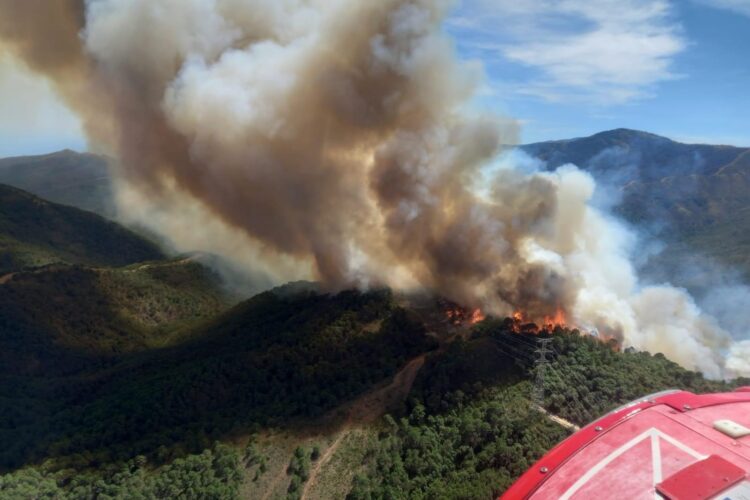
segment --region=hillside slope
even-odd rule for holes
[[[111,178],[107,158],[96,155],[65,150],[44,155],[15,157],[0,159],[0,183],[10,185],[29,192],[52,202],[75,207],[110,218],[114,216],[115,210]]]
[[[554,414],[582,425],[621,404],[660,390],[678,388],[701,392],[727,391],[741,380],[730,384],[705,380],[700,374],[685,370],[662,356],[645,353],[618,352],[595,338],[559,328],[553,334],[551,363],[545,367],[544,404],[548,415],[532,408],[535,374],[534,351],[537,347],[537,336],[514,333],[508,326],[513,322],[489,319],[475,327],[471,341],[456,341],[444,352],[431,357],[419,374],[406,409],[399,419],[386,419],[385,428],[365,455],[363,471],[354,478],[349,499],[386,498],[495,499],[521,474],[552,446],[566,437],[570,432]]]
[[[163,258],[163,254],[157,246],[123,227],[94,214],[70,207],[52,203],[10,186],[0,185],[0,275],[31,267],[35,267],[61,262],[93,266],[118,266]]]
[[[228,309],[235,299],[225,292],[218,276],[198,262],[200,255],[167,260],[155,245],[117,224],[92,213],[48,202],[18,189],[0,185],[0,344],[0,374],[49,376],[74,373],[88,366],[97,365],[123,354],[166,346],[184,340],[195,326]]]
[[[684,144],[649,133],[625,129],[617,129],[582,138],[533,144],[520,147],[523,151],[544,161],[550,170],[570,162],[588,171],[604,185],[619,191],[616,209],[625,219],[648,232],[658,231],[660,237],[668,243],[669,259],[697,252],[750,273],[750,189],[750,149],[730,146]]]
[[[120,355],[171,345],[188,338],[196,324],[207,321],[229,307],[232,299],[223,292],[218,278],[201,265],[185,259],[132,265],[124,268],[90,268],[60,265],[47,267],[31,272],[16,273],[0,286],[0,375],[50,376],[75,373],[92,365],[96,366]]]
[[[46,372],[30,374],[20,371],[3,377],[0,392],[8,410],[0,413],[0,442],[8,444],[0,453],[0,467],[9,468],[50,458],[62,469],[79,463],[82,452],[89,458],[88,464],[128,459],[142,453],[158,463],[187,451],[200,452],[215,439],[254,426],[288,422],[293,417],[315,417],[394,373],[404,361],[432,347],[420,324],[392,304],[389,294],[347,292],[334,296],[306,293],[284,297],[269,292],[257,296],[198,328],[190,341],[167,348],[121,356],[119,362],[89,363],[73,376]]]
[[[387,293],[363,294],[348,292],[335,296],[306,293],[282,297],[268,292],[240,305],[204,330],[205,336],[181,347],[136,356],[94,377],[21,382],[14,392],[3,386],[3,402],[14,402],[0,416],[0,442],[11,444],[1,451],[7,474],[0,477],[0,495],[39,495],[44,491],[61,498],[94,498],[99,493],[166,498],[192,487],[196,497],[216,490],[215,498],[337,498],[494,498],[547,450],[570,433],[553,418],[532,408],[535,336],[512,333],[511,320],[488,319],[475,327],[469,341],[459,337],[436,352],[414,317],[394,306]],[[547,368],[544,405],[550,412],[582,424],[629,400],[669,387],[697,391],[723,391],[749,381],[712,382],[655,354],[616,351],[593,338],[559,328],[553,333],[553,356]],[[390,409],[395,413],[380,419],[381,410],[371,409],[352,418],[351,414],[382,391],[398,385],[406,370],[414,381],[410,394]],[[346,420],[343,427],[336,423],[339,414]],[[219,438],[232,447],[214,443]]]

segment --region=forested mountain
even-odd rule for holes
[[[520,147],[528,154],[544,161],[550,170],[566,164],[573,164],[585,169],[596,176],[603,177],[616,172],[624,185],[634,181],[643,182],[658,181],[666,177],[715,174],[744,154],[750,152],[750,148],[730,146],[695,144],[685,144],[651,133],[628,129],[617,129],[598,133],[589,137],[544,142],[525,145]]]
[[[681,143],[650,133],[627,129],[615,129],[587,137],[530,144],[519,147],[526,153],[543,161],[549,170],[571,163],[593,174],[616,200],[616,210],[629,221],[650,233],[656,233],[670,244],[670,251],[685,255],[697,251],[750,272],[750,216],[750,148],[744,147]],[[92,211],[110,218],[115,215],[111,179],[107,159],[98,155],[78,153],[66,150],[46,155],[0,159],[0,182],[28,191],[51,201]]]
[[[705,380],[699,373],[687,371],[658,354],[618,352],[609,345],[577,331],[559,329],[543,332],[540,336],[515,333],[511,320],[488,319],[474,328],[471,340],[455,342],[444,352],[433,355],[418,376],[408,406],[401,415],[386,419],[385,426],[363,461],[363,466],[353,482],[350,498],[461,498],[466,499],[495,498],[554,444],[566,437],[570,432],[532,406],[533,381],[536,368],[533,361],[538,338],[552,337],[553,360],[545,369],[549,381],[545,386],[545,409],[582,426],[622,403],[668,388],[678,387],[697,392],[728,390],[741,380],[730,384]]]
[[[524,152],[545,162],[546,168],[550,170],[571,162],[589,172],[603,185],[616,195],[616,211],[640,229],[659,236],[669,244],[668,254],[687,255],[698,252],[750,273],[750,148],[680,143],[649,133],[625,129],[618,129],[596,134],[590,137],[532,144],[520,147]]]
[[[218,278],[206,268],[185,258],[134,265],[122,268],[88,268],[80,266],[56,265],[7,276],[0,290],[0,374],[47,377],[75,373],[92,364],[98,366],[121,355],[174,344],[192,335],[190,329],[197,323],[207,321],[228,308],[233,299],[223,291]]]
[[[29,192],[47,200],[64,205],[73,206],[110,218],[114,216],[115,210],[111,176],[107,158],[93,154],[65,150],[45,155],[13,157],[0,159],[0,183],[7,184]]]
[[[123,358],[121,363],[73,377],[14,378],[14,390],[3,384],[3,401],[7,404],[0,423],[5,475],[0,477],[0,496],[22,495],[96,499],[103,492],[115,497],[169,498],[175,492],[185,492],[185,498],[301,498],[436,498],[493,498],[569,431],[532,407],[533,354],[537,336],[514,333],[511,320],[484,320],[465,341],[461,335],[437,350],[416,316],[397,306],[388,292],[323,295],[311,292],[280,296],[270,291],[242,304],[204,328],[201,338],[173,348]],[[661,389],[679,387],[699,392],[727,390],[739,383],[710,382],[657,355],[619,352],[596,339],[558,328],[552,334],[554,355],[547,372],[550,382],[546,389],[546,408],[581,425],[622,403]],[[426,357],[408,396],[392,407],[357,409],[373,386]],[[353,409],[329,413],[333,409],[353,399]],[[402,380],[400,372],[385,390]],[[385,409],[392,415],[377,419]]]
[[[70,478],[71,472],[109,464],[123,464],[141,455],[149,464],[162,465],[188,453],[200,453],[215,441],[271,425],[289,425],[296,418],[315,418],[393,374],[404,362],[435,347],[419,322],[394,304],[389,292],[346,292],[333,296],[306,292],[282,295],[270,291],[255,297],[203,326],[199,326],[192,340],[163,349],[96,362],[91,357],[73,373],[3,373],[2,395],[5,409],[0,415],[0,442],[4,443],[0,464],[7,471],[29,464],[44,464],[44,470]]]
[[[127,229],[97,215],[75,208],[52,203],[10,186],[0,185],[0,275],[28,268],[61,262],[94,266],[120,266],[148,260],[159,259],[164,256],[156,245]]]
[[[532,406],[536,336],[520,333],[512,319],[488,318],[476,325],[457,324],[446,317],[443,302],[424,297],[417,302],[387,290],[328,292],[311,283],[294,283],[240,301],[224,292],[219,279],[194,256],[165,257],[156,246],[122,227],[93,214],[52,203],[14,188],[0,186],[0,417],[0,498],[228,498],[467,498],[494,498],[534,461],[571,431]],[[658,354],[627,352],[576,331],[559,328],[539,334],[554,339],[544,390],[546,411],[580,425],[627,401],[670,387],[705,392],[727,390],[750,381],[715,382],[682,368]],[[685,158],[698,153],[712,161],[680,178],[675,165],[663,167],[660,180],[629,177],[627,187],[641,182],[663,189],[662,201],[672,194],[663,178],[694,179],[719,206],[742,213],[742,196],[715,179],[746,174],[748,154],[732,149],[687,149],[668,140],[629,131],[614,131],[578,149],[573,141],[536,148],[554,164],[573,158],[595,172],[597,163],[585,159],[602,148],[633,148],[640,140],[655,172],[661,147]],[[706,216],[731,224],[733,214],[708,211]],[[628,188],[621,209],[628,216]],[[677,225],[684,235],[693,226]],[[713,238],[705,228],[695,234]]]

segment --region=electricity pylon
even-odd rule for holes
[[[537,343],[538,347],[534,352],[538,357],[534,360],[536,375],[531,404],[532,409],[544,409],[544,393],[545,375],[548,364],[547,354],[553,353],[550,348],[551,338],[538,338]]]

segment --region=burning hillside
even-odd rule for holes
[[[438,301],[438,306],[442,311],[448,323],[455,326],[467,325],[469,326],[474,325],[485,319],[485,316],[479,308],[469,309],[447,300],[442,299]]]
[[[61,95],[82,115],[92,144],[118,158],[122,210],[171,239],[178,248],[207,250],[249,260],[277,278],[316,279],[331,287],[388,285],[398,289],[424,289],[469,307],[471,322],[485,314],[510,315],[516,310],[545,325],[574,324],[620,338],[624,344],[666,353],[684,365],[717,377],[724,375],[723,353],[728,351],[735,371],[750,372],[729,335],[703,314],[685,292],[667,286],[642,287],[627,256],[634,239],[625,229],[590,204],[596,185],[590,176],[569,165],[552,173],[530,172],[499,164],[504,144],[514,144],[518,132],[513,121],[469,111],[467,105],[481,80],[481,69],[458,60],[442,25],[449,3],[442,0],[384,0],[375,2],[278,0],[128,0],[67,0],[55,3],[54,30],[33,14],[48,6],[37,0],[1,0],[0,5],[0,44],[54,81]]]
[[[522,311],[517,311],[513,313],[512,318],[514,322],[514,325],[532,324],[544,329],[553,330],[558,327],[561,328],[570,328],[574,326],[568,323],[564,310],[558,307],[553,315],[546,315],[540,318],[529,318],[527,314]]]

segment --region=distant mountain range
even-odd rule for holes
[[[616,129],[599,133],[588,137],[544,142],[525,145],[520,147],[530,155],[545,161],[549,169],[553,169],[565,164],[572,163],[590,172],[597,177],[606,178],[614,173],[624,185],[634,181],[647,183],[659,181],[666,177],[715,174],[750,152],[750,148],[730,146],[697,144],[685,144],[651,133],[628,129]],[[750,160],[750,156],[746,156],[745,161]]]
[[[549,170],[571,162],[587,171],[608,188],[614,188],[617,196],[616,212],[640,229],[658,236],[669,244],[664,257],[682,256],[696,252],[750,273],[750,148],[729,146],[684,144],[649,133],[626,129],[616,129],[584,138],[530,144],[519,148],[529,155],[544,161]]]
[[[608,196],[618,213],[641,230],[657,235],[669,244],[669,252],[684,255],[697,252],[750,273],[750,148],[697,144],[684,144],[650,133],[627,129],[615,129],[588,137],[528,144],[518,148],[541,161],[551,170],[570,162],[591,173],[604,188],[603,196]],[[107,158],[91,154],[81,154],[68,150],[46,155],[0,159],[0,182],[26,190],[48,200],[94,212],[112,219],[116,213],[112,193],[112,183]]]
[[[608,187],[615,187],[621,191],[623,198],[620,210],[631,222],[672,226],[680,233],[720,222],[732,212],[750,207],[750,193],[747,189],[747,176],[750,171],[750,148],[728,146],[684,144],[649,133],[626,129],[617,129],[584,138],[538,143],[520,147],[526,153],[545,162],[546,168],[551,170],[566,164],[574,164],[587,171]]]
[[[69,150],[44,155],[15,157],[0,159],[0,183],[14,186],[56,203],[73,206],[111,218],[115,215],[115,209],[109,161],[106,157],[88,153],[79,153]]]
[[[119,225],[98,215],[73,207],[53,203],[16,188],[0,184],[0,272],[2,274],[61,262],[94,266],[120,266],[148,260],[162,259],[164,255],[155,244]]]

